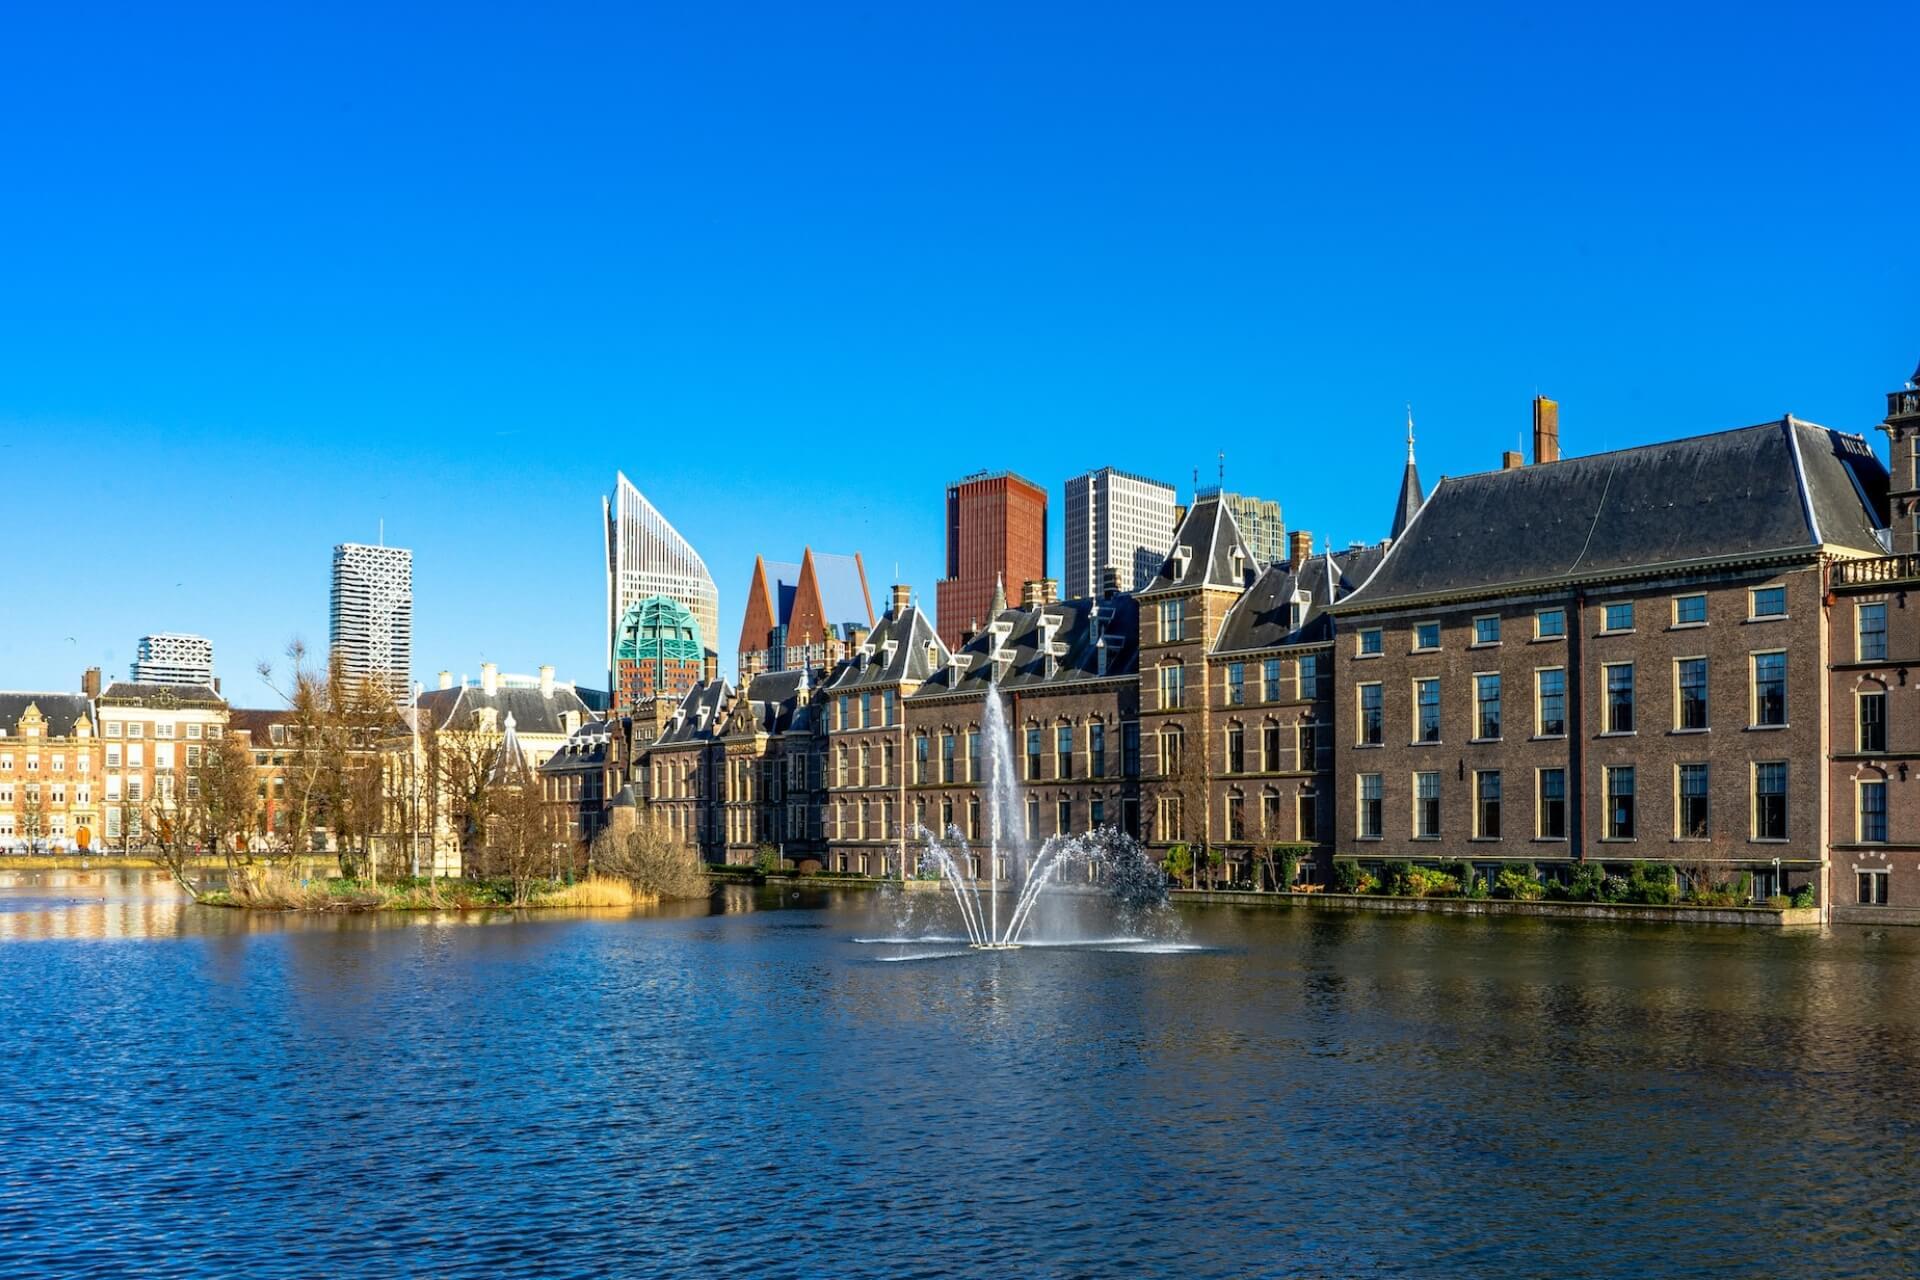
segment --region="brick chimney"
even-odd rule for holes
[[[541,665],[538,670],[540,692],[543,699],[549,699],[553,696],[554,682],[554,667],[550,665]]]
[[[712,682],[718,679],[718,662],[716,653],[709,651],[704,655],[703,670],[703,677],[705,681]]]
[[[1033,610],[1046,603],[1045,597],[1046,593],[1044,580],[1029,580],[1024,583],[1023,588],[1021,607],[1026,610]]]
[[[903,616],[911,604],[911,587],[907,584],[894,584],[891,589],[891,616],[897,618]]]
[[[1536,396],[1533,401],[1533,451],[1535,464],[1559,461],[1560,455],[1557,402],[1542,396]]]
[[[1525,465],[1523,455],[1518,451],[1509,450],[1502,453],[1502,470],[1516,469]]]
[[[1312,534],[1306,530],[1293,530],[1287,534],[1288,555],[1289,563],[1296,568],[1312,557]]]
[[[484,694],[491,696],[495,694],[498,686],[498,679],[497,664],[490,662],[481,664],[481,686]]]
[[[102,687],[102,671],[99,666],[88,667],[83,674],[82,683],[82,692],[88,699],[97,699],[100,695]]]

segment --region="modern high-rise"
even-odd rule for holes
[[[1114,571],[1120,591],[1134,591],[1151,580],[1171,545],[1175,528],[1175,490],[1171,485],[1107,467],[1068,479],[1066,486],[1066,538],[1065,595],[1067,599],[1091,598],[1100,594],[1108,570]]]
[[[1284,563],[1287,558],[1286,533],[1280,504],[1253,496],[1221,491],[1220,486],[1208,486],[1196,490],[1196,500],[1216,496],[1232,514],[1248,549],[1264,564]]]
[[[948,486],[946,518],[946,575],[936,586],[936,630],[949,648],[959,648],[964,633],[977,623],[984,625],[998,585],[1017,600],[1025,584],[1047,577],[1047,496],[1045,490],[1012,472],[980,472]]]
[[[153,633],[138,640],[135,660],[130,666],[130,678],[136,684],[152,684],[211,686],[213,681],[213,652],[211,642],[203,636],[181,633]]]
[[[663,596],[680,603],[694,618],[707,653],[712,655],[718,632],[718,595],[716,585],[700,556],[622,473],[616,473],[615,494],[602,499],[607,570],[607,655],[609,688],[617,688],[616,655],[621,622],[631,605],[652,596]]]
[[[382,681],[397,700],[408,695],[411,674],[412,565],[411,550],[381,545],[347,543],[334,546],[332,564],[330,650],[348,676]]]

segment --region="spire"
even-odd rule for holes
[[[1415,462],[1415,441],[1414,420],[1410,402],[1406,405],[1407,411],[1407,460],[1410,465]]]
[[[996,619],[1007,610],[1007,602],[1004,589],[1003,574],[997,573],[995,591],[991,603],[990,620]]]
[[[1424,494],[1418,474],[1414,454],[1414,427],[1410,403],[1407,408],[1407,459],[1393,516],[1389,538],[1396,541],[1401,537],[1423,503]]]

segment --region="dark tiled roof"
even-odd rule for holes
[[[670,718],[654,743],[657,747],[712,741],[719,736],[719,729],[732,698],[732,690],[725,678],[697,683],[684,696],[674,717]]]
[[[487,708],[496,711],[495,729],[503,729],[509,713],[513,717],[516,734],[558,736],[570,732],[563,717],[570,711],[577,717],[576,724],[592,719],[592,711],[573,689],[555,684],[551,697],[543,697],[538,688],[496,686],[494,694],[487,694],[482,684],[427,691],[419,694],[419,702],[425,724],[441,729],[465,729],[472,725],[475,713]]]
[[[1400,537],[1414,518],[1423,502],[1423,492],[1410,446],[1409,456],[1406,465],[1391,524],[1389,537],[1395,539]]]
[[[1032,610],[1011,609],[1002,613],[911,696],[918,698],[961,693],[982,694],[994,683],[1008,690],[1030,690],[1099,678],[1134,677],[1137,673],[1137,605],[1130,595],[1117,595],[1105,600],[1084,599],[1059,602]],[[1101,646],[1107,650],[1106,667],[1102,676],[1099,654]],[[1042,650],[1043,639],[1050,639],[1051,656]],[[992,659],[996,651],[1003,656],[998,663]]]
[[[755,731],[770,734],[786,733],[793,728],[796,714],[802,707],[802,699],[815,678],[811,673],[798,669],[756,674],[751,680],[742,700],[737,700],[729,710],[729,729],[740,731],[738,720],[744,700],[745,707],[755,718]]]
[[[541,774],[555,774],[581,772],[596,772],[605,767],[612,751],[613,735],[620,722],[599,718],[584,723],[571,734],[566,742],[540,765]]]
[[[152,683],[115,682],[102,693],[100,703],[104,706],[140,706],[158,708],[182,706],[216,709],[227,706],[224,700],[211,686]]]
[[[1810,556],[1820,545],[1871,556],[1885,553],[1875,530],[1884,525],[1887,473],[1863,439],[1790,420],[1532,466],[1441,480],[1374,574],[1336,612],[1444,595],[1480,593],[1660,571],[1701,561]]]
[[[902,614],[889,613],[871,632],[863,649],[865,660],[859,655],[838,663],[826,682],[827,689],[836,693],[912,681],[923,682],[950,659],[950,653],[939,638],[932,621],[916,606],[910,604]],[[929,645],[933,647],[934,659],[928,660]]]
[[[268,741],[272,724],[290,724],[290,714],[286,710],[232,708],[228,713],[228,732],[248,732],[251,741],[258,744]]]
[[[1373,572],[1387,551],[1386,543],[1352,548],[1343,553],[1312,556],[1298,571],[1292,564],[1271,565],[1229,610],[1213,652],[1224,654],[1322,642],[1331,638],[1331,623],[1325,612],[1328,605],[1349,595]],[[1291,606],[1296,595],[1304,596],[1305,611],[1299,627],[1291,625]]]
[[[64,738],[73,736],[75,724],[80,718],[95,719],[89,699],[84,694],[53,692],[0,692],[0,731],[10,738],[18,735],[18,722],[30,706],[36,707],[46,722],[44,731],[47,737]]]
[[[1186,514],[1156,575],[1140,594],[1145,595],[1185,588],[1212,587],[1240,590],[1251,584],[1263,566],[1247,545],[1229,507],[1217,496],[1201,497]]]

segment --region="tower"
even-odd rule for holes
[[[622,473],[616,473],[615,494],[602,499],[607,569],[607,663],[610,688],[617,688],[615,665],[621,623],[630,606],[650,596],[660,595],[679,602],[696,619],[699,637],[711,655],[717,636],[718,590],[700,555]]]
[[[1410,404],[1407,411],[1407,456],[1400,489],[1397,499],[1389,533],[1390,540],[1399,540],[1423,504],[1424,496],[1416,465],[1413,416]]]
[[[1892,530],[1893,552],[1897,554],[1920,553],[1920,367],[1916,370],[1903,389],[1889,392],[1886,418],[1880,429],[1887,432],[1889,440],[1889,522]]]
[[[1047,496],[1044,489],[1011,472],[973,474],[947,488],[947,575],[936,585],[936,630],[949,648],[959,648],[962,634],[974,621],[985,618],[996,580],[1020,584],[1047,578]]]
[[[381,681],[396,699],[405,698],[410,682],[412,593],[411,550],[393,547],[348,543],[333,548],[330,630],[331,654],[341,662],[345,675]]]
[[[1066,563],[1063,575],[1066,599],[1090,598],[1099,594],[1107,571],[1112,569],[1123,589],[1132,591],[1152,580],[1175,529],[1175,492],[1173,486],[1106,467],[1069,479],[1065,485]]]

